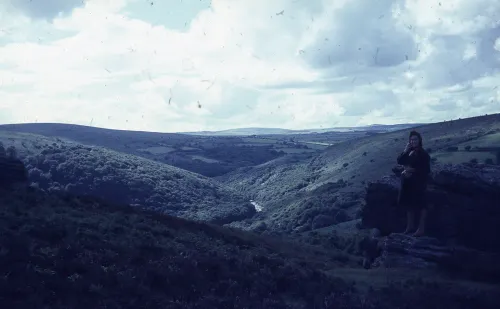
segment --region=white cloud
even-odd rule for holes
[[[500,56],[499,46],[500,28],[500,4],[493,0],[451,0],[438,2],[429,0],[379,0],[375,6],[361,0],[343,1],[310,0],[306,1],[212,0],[210,8],[201,11],[181,29],[170,27],[168,18],[161,24],[148,17],[151,12],[175,6],[188,6],[185,2],[165,0],[164,6],[141,0],[94,0],[71,2],[51,0],[49,6],[39,6],[8,0],[0,0],[0,11],[9,12],[0,21],[0,122],[64,122],[95,125],[103,127],[160,131],[207,130],[254,126],[291,128],[322,127],[366,124],[432,121],[499,112]]]

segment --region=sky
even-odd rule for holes
[[[0,123],[53,122],[78,124],[117,129],[165,132],[181,132],[253,127],[297,129],[440,121],[500,112],[500,1],[492,0],[328,0],[43,0],[0,0]]]

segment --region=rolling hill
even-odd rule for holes
[[[41,135],[52,138],[80,143],[84,145],[105,147],[110,150],[141,157],[187,170],[209,177],[218,176],[243,166],[251,166],[266,162],[285,154],[282,150],[302,148],[292,145],[278,145],[275,140],[265,140],[263,144],[258,138],[196,136],[183,134],[130,131],[105,129],[87,126],[52,123],[29,123],[27,124],[20,124],[0,125],[0,131],[26,133]],[[322,148],[326,146],[315,146]],[[255,147],[256,142],[259,147]]]
[[[249,217],[255,213],[255,209],[247,197],[209,178],[184,170],[137,156],[121,153],[101,147],[83,145],[78,143],[32,134],[0,131],[0,141],[6,148],[13,147],[17,150],[19,157],[25,162],[31,184],[49,192],[65,192],[97,196],[116,203],[124,203],[181,217],[223,224]]]
[[[242,167],[259,165],[282,156],[290,155],[304,157],[320,152],[330,145],[369,134],[374,134],[412,125],[398,125],[390,126],[378,125],[356,128],[340,128],[336,130],[323,129],[313,130],[298,130],[264,129],[256,128],[188,134],[147,132],[105,129],[87,126],[55,123],[27,123],[19,124],[0,125],[0,131],[11,132],[30,133],[80,143],[84,145],[105,147],[110,150],[141,157],[170,165],[209,177],[219,176]]]

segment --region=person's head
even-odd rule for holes
[[[409,137],[409,142],[412,148],[423,147],[422,138],[420,134],[416,131],[411,131]]]

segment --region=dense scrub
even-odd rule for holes
[[[215,226],[143,211],[133,207],[112,205],[96,199],[64,195],[47,194],[34,189],[12,192],[0,191],[0,303],[7,308],[49,308],[53,309],[72,308],[289,308],[472,308],[494,308],[499,304],[494,291],[478,291],[458,285],[453,288],[423,280],[395,283],[362,291],[357,289],[349,280],[331,276],[325,271],[338,268],[340,264],[331,262],[326,250],[322,255],[306,245],[299,247],[294,244]]]
[[[135,156],[116,152],[99,147],[92,147],[70,142],[57,141],[50,144],[29,137],[16,139],[15,143],[28,172],[29,181],[36,187],[51,192],[66,192],[75,194],[96,196],[112,202],[129,204],[181,217],[220,223],[226,223],[251,216],[256,211],[246,197],[208,178],[177,168]]]

